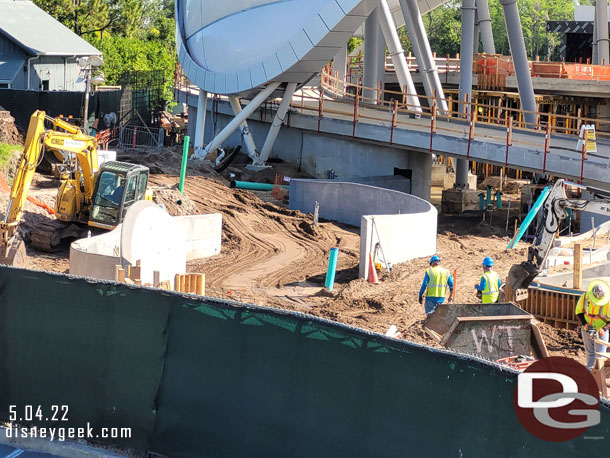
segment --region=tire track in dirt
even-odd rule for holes
[[[331,247],[338,246],[342,254],[338,269],[349,269],[357,265],[359,253],[359,235],[332,223],[322,223],[315,227],[310,224],[311,217],[297,211],[289,210],[262,201],[250,192],[230,189],[225,185],[203,177],[189,177],[186,182],[185,192],[195,206],[195,213],[219,212],[223,214],[223,245],[220,255],[206,261],[191,263],[190,268],[200,270],[206,274],[206,282],[209,288],[251,293],[254,287],[260,295],[260,288],[275,288],[294,282],[302,281],[311,276],[320,275],[325,272],[328,253]],[[151,177],[151,183],[162,186],[175,185],[176,177],[157,175]]]

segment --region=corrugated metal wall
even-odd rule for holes
[[[37,90],[47,90],[51,91],[56,90],[81,91],[85,90],[85,82],[76,82],[80,69],[74,58],[44,56],[39,59],[32,60],[32,65],[30,77],[30,89]]]

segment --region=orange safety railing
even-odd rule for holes
[[[329,63],[320,74],[321,89],[302,90],[292,100],[291,107],[302,114],[308,114],[317,118],[317,130],[321,131],[323,118],[328,117],[350,120],[353,126],[351,136],[356,137],[357,125],[361,122],[377,123],[388,128],[388,142],[394,142],[395,129],[422,128],[422,119],[429,119],[430,150],[433,151],[433,138],[438,133],[447,133],[458,136],[468,135],[467,157],[469,157],[470,144],[478,136],[477,127],[486,125],[506,128],[496,135],[488,129],[484,135],[485,140],[498,141],[506,145],[505,166],[509,166],[511,147],[517,145],[537,148],[544,153],[542,168],[546,170],[547,158],[552,152],[552,137],[558,133],[574,137],[575,148],[582,124],[595,124],[597,139],[610,139],[610,121],[584,117],[580,113],[576,116],[506,107],[501,104],[483,104],[476,100],[461,100],[450,96],[446,98],[424,96],[407,92],[406,87],[401,91],[386,90],[380,85],[374,88],[366,87],[359,82],[353,83],[340,79]],[[494,64],[475,62],[480,68],[498,70],[509,73],[511,68],[506,59],[496,59]],[[177,68],[176,89],[188,91],[197,91]],[[581,161],[581,182],[587,155],[583,147],[581,151],[561,149],[562,154],[574,154]],[[411,96],[425,102],[420,108],[407,102]],[[266,103],[261,110],[261,119],[266,109],[277,109],[276,103]],[[527,114],[534,114],[536,120],[533,125],[526,125],[525,118]],[[539,134],[533,137],[513,136],[517,132]],[[465,122],[469,125],[467,130],[455,121]],[[449,109],[445,112],[441,108],[444,101]],[[290,125],[290,110],[287,117]]]

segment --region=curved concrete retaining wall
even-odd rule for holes
[[[310,180],[292,179],[290,186],[290,208],[309,213],[314,212],[315,202],[319,202],[319,213],[320,217],[361,227],[359,277],[368,278],[369,253],[373,252],[379,242],[389,264],[395,264],[419,257],[434,254],[436,250],[437,210],[429,202],[406,193],[367,185],[331,180]],[[375,260],[382,261],[380,249]]]

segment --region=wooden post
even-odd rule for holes
[[[184,275],[180,275],[180,287],[179,291],[181,292],[185,292],[185,286],[186,276]]]
[[[141,280],[141,271],[140,260],[136,261],[136,266],[131,266],[129,279],[133,280],[137,285],[137,280]]]
[[[125,271],[122,267],[121,265],[115,265],[115,281],[124,283],[125,281]]]
[[[153,271],[153,286],[156,288],[158,288],[160,284],[160,272],[158,271]]]
[[[582,244],[574,244],[574,260],[573,283],[573,289],[582,289]]]
[[[179,274],[175,274],[174,285],[174,291],[180,292],[180,281],[181,275]]]
[[[196,294],[201,295],[201,296],[205,295],[205,275],[203,274],[199,274],[197,275],[196,284]]]

